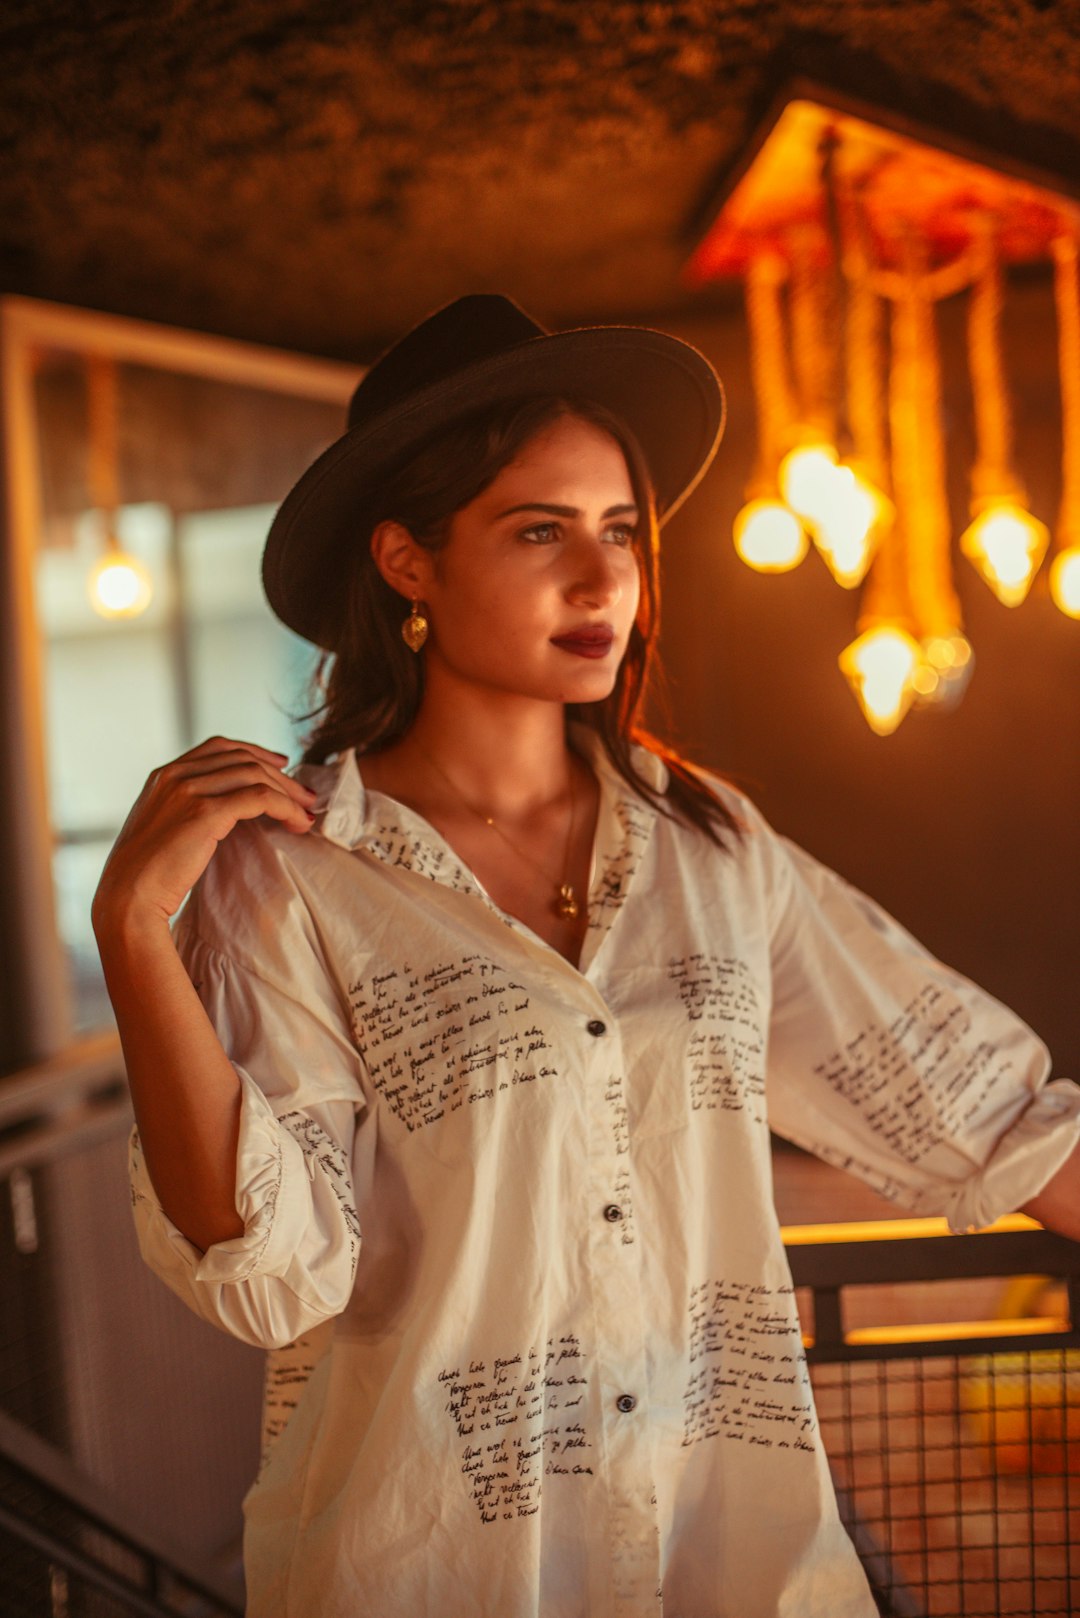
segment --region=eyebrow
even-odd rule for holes
[[[498,514],[497,520],[513,514],[528,512],[542,512],[547,514],[569,518],[575,518],[582,514],[578,508],[562,505],[536,502],[517,505]],[[638,512],[636,504],[621,504],[609,508],[601,515],[604,519]]]

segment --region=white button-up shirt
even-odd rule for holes
[[[201,1316],[270,1353],[263,1469],[245,1500],[250,1618],[841,1618],[872,1618],[875,1603],[836,1511],[771,1192],[769,1126],[919,1213],[945,1213],[956,1229],[987,1223],[1040,1190],[1080,1135],[1080,1088],[1049,1080],[1046,1049],[1011,1012],[931,957],[876,905],[770,829],[745,798],[719,787],[747,829],[729,853],[650,808],[626,787],[583,733],[602,791],[580,970],[498,907],[426,820],[362,783],[355,754],[296,771],[318,793],[316,830],[299,837],[266,820],[241,823],[223,843],[174,924],[175,942],[243,1085],[236,1199],[246,1232],[201,1254],[162,1214],[133,1136],[134,1206],[144,1257]],[[664,766],[638,755],[659,787]]]

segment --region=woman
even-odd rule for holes
[[[654,488],[667,516],[712,458],[723,414],[719,382],[701,355],[663,334],[616,327],[549,335],[505,299],[473,297],[435,314],[384,356],[356,390],[348,432],[303,477],[274,520],[263,565],[268,599],[284,622],[335,654],[322,719],[296,773],[256,744],[214,738],[152,775],[116,843],[95,898],[94,919],[135,1097],[134,1204],[145,1257],[203,1317],[270,1351],[265,1465],[245,1505],[250,1613],[270,1615],[479,1615],[869,1618],[875,1607],[832,1500],[771,1193],[768,1124],[920,1212],[943,1212],[961,1229],[1021,1205],[1076,1235],[1080,1091],[1049,1080],[1045,1049],[1013,1015],[930,957],[879,908],[769,829],[744,797],[689,768],[635,728],[656,612]]]

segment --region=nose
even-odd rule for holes
[[[595,608],[611,607],[618,603],[623,593],[623,580],[618,565],[619,553],[612,555],[613,547],[593,541],[575,548],[574,563],[566,598],[574,603]]]

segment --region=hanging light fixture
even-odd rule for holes
[[[152,581],[144,562],[122,549],[115,527],[120,503],[118,437],[118,381],[116,363],[110,357],[90,356],[87,361],[88,407],[89,494],[94,508],[102,513],[105,526],[103,553],[87,576],[87,591],[94,610],[104,618],[131,618],[145,611],[152,597]]]
[[[1013,463],[1012,425],[1001,344],[1006,262],[1055,259],[1064,429],[1063,493],[1050,576],[1051,596],[1063,613],[1080,619],[1080,315],[1076,213],[1059,194],[943,151],[932,141],[884,125],[846,103],[830,106],[826,97],[789,99],[765,131],[687,269],[691,284],[736,274],[744,279],[758,427],[757,465],[734,529],[737,553],[760,571],[780,571],[803,560],[808,535],[835,580],[847,589],[862,587],[855,640],[839,655],[839,665],[874,732],[888,735],[912,707],[947,709],[960,700],[975,667],[955,585],[936,307],[945,298],[966,293],[977,452],[971,475],[970,519],[957,547],[1003,603],[1015,607],[1026,598],[1050,543],[1048,529],[1031,511]]]

